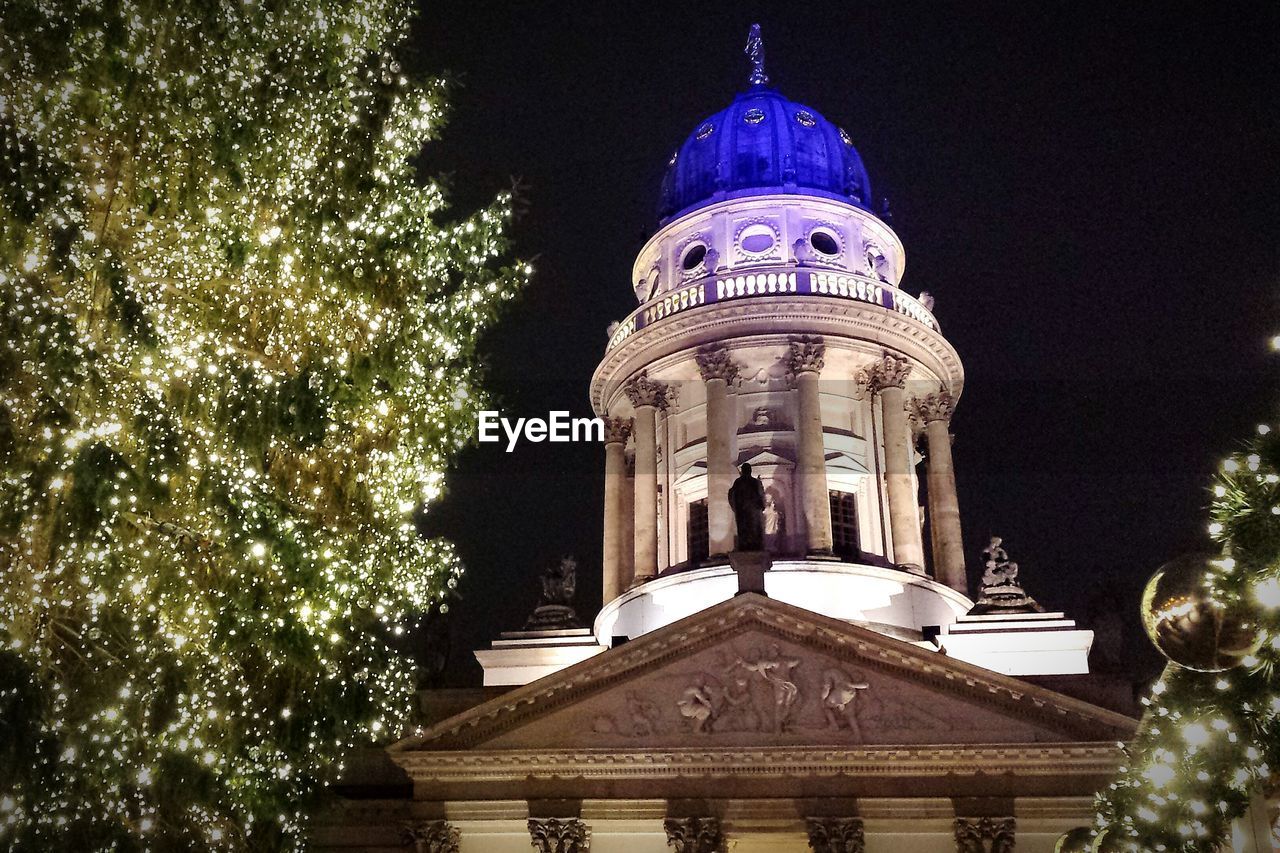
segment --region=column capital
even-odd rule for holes
[[[460,833],[445,820],[422,820],[402,823],[401,837],[404,846],[413,848],[416,853],[459,853]]]
[[[671,401],[670,386],[650,379],[646,371],[642,371],[639,375],[625,384],[624,390],[634,407],[649,406],[659,409],[666,409]]]
[[[897,356],[885,351],[879,359],[864,367],[858,373],[859,384],[865,385],[875,394],[889,388],[904,388],[907,377],[911,370],[911,365],[907,359]]]
[[[946,388],[914,398],[912,402],[912,413],[926,425],[934,421],[949,422],[954,412],[955,404],[954,396]]]
[[[1011,853],[1015,850],[1016,820],[1012,817],[1000,818],[983,817],[979,818],[956,818],[954,825],[956,845],[958,853]]]
[[[590,831],[586,823],[577,818],[529,818],[527,824],[533,848],[540,853],[590,853]]]
[[[632,431],[634,422],[632,418],[612,417],[607,415],[603,418],[604,428],[604,444],[620,443],[625,445]]]
[[[713,817],[690,817],[688,818],[668,818],[664,820],[664,829],[666,833],[669,847],[673,847],[677,853],[723,853],[726,849],[725,839],[718,819]]]
[[[719,345],[702,346],[694,355],[703,380],[708,381],[715,379],[721,379],[730,384],[737,378],[739,371],[739,365],[731,359],[728,348]]]
[[[842,818],[825,817],[806,819],[810,848],[817,853],[865,853],[865,840],[863,822],[860,818]]]
[[[825,347],[822,338],[814,336],[797,336],[789,339],[789,350],[787,358],[787,362],[790,372],[796,375],[805,372],[820,373],[824,366]]]

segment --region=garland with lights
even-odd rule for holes
[[[1274,788],[1273,768],[1280,767],[1280,432],[1263,424],[1249,445],[1225,461],[1214,485],[1209,534],[1222,549],[1218,555],[1184,557],[1161,568],[1146,586],[1142,616],[1150,637],[1171,662],[1147,699],[1143,722],[1118,780],[1099,795],[1096,827],[1074,831],[1059,842],[1060,851],[1169,851],[1173,853],[1206,853],[1231,848],[1233,820],[1244,815],[1254,797]]]
[[[0,845],[8,849],[291,849],[304,843],[307,817],[351,745],[400,733],[414,694],[410,665],[390,648],[406,616],[439,606],[461,569],[448,544],[419,537],[413,516],[440,494],[446,462],[472,437],[478,409],[485,407],[475,341],[532,271],[506,259],[510,195],[460,220],[446,221],[445,195],[436,183],[417,181],[410,160],[442,125],[444,83],[406,80],[392,53],[411,25],[408,5],[398,0],[121,0],[14,0],[0,15],[0,458]]]

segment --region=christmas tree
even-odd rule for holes
[[[1138,736],[1128,749],[1129,760],[1118,780],[1100,795],[1097,827],[1061,848],[1106,851],[1160,851],[1202,853],[1232,849],[1232,821],[1244,815],[1252,799],[1272,784],[1272,769],[1280,766],[1280,430],[1260,424],[1255,439],[1223,463],[1215,488],[1208,531],[1221,552],[1180,559],[1161,569],[1148,585],[1142,612],[1150,635],[1171,662],[1150,695]]]
[[[438,606],[460,569],[448,545],[417,536],[413,516],[440,494],[445,464],[470,437],[482,405],[475,340],[530,272],[505,260],[509,196],[461,220],[447,218],[440,186],[416,180],[410,161],[442,124],[443,83],[406,80],[392,52],[408,33],[410,10],[393,0],[232,0],[228,2],[13,0],[0,21],[0,422],[0,730],[0,847],[34,849],[284,849],[303,842],[306,815],[351,744],[399,734],[413,694],[409,666],[388,649],[405,615]]]

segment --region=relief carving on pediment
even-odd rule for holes
[[[622,707],[593,716],[589,730],[595,735],[639,741],[662,736],[713,744],[728,736],[757,735],[787,736],[786,741],[877,743],[899,742],[908,733],[953,732],[977,727],[929,699],[928,695],[891,679],[877,678],[858,667],[814,654],[812,650],[776,642],[739,642],[692,657],[687,666],[672,667],[620,692]]]
[[[667,654],[568,701],[542,711],[533,706],[522,712],[523,719],[479,741],[489,748],[595,748],[720,747],[825,745],[868,746],[1058,742],[1062,732],[1028,718],[1022,710],[1007,708],[988,691],[957,677],[943,682],[935,672],[917,672],[897,666],[892,658],[837,651],[774,631],[750,629],[703,646],[673,638]]]

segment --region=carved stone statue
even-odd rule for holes
[[[1018,579],[1019,568],[1017,563],[1010,560],[1001,537],[993,536],[982,552],[984,568],[978,602],[970,612],[975,615],[994,613],[1015,613],[1044,612],[1044,608],[1027,595]]]
[[[777,506],[773,491],[765,491],[765,505],[763,511],[763,531],[765,545],[771,550],[775,550],[778,546],[780,540],[785,534],[785,514],[781,508]]]
[[[768,83],[769,79],[764,69],[765,57],[760,24],[751,24],[748,40],[744,50],[752,65],[752,71],[748,82],[753,85],[763,85]]]
[[[568,629],[583,627],[577,616],[572,604],[576,589],[576,561],[571,557],[564,557],[557,564],[546,569],[540,576],[542,594],[539,603],[523,628],[527,631]]]
[[[740,469],[740,475],[729,490],[728,495],[729,504],[734,513],[737,533],[737,551],[763,551],[764,533],[763,513],[765,506],[765,497],[762,483],[759,478],[752,476],[750,463],[744,463]]]

